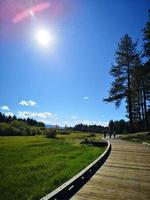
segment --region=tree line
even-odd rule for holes
[[[29,118],[26,119],[18,118],[14,115],[13,117],[11,116],[7,116],[4,114],[0,112],[0,122],[4,122],[9,123],[16,120],[21,121],[27,124],[27,125],[41,127],[45,127],[45,124],[43,122],[39,122],[33,119]]]
[[[39,135],[43,134],[43,136],[46,132],[45,124],[43,122],[39,122],[33,119],[28,118],[26,119],[17,118],[14,114],[13,118],[12,116],[7,116],[4,114],[0,112],[0,136],[30,136]]]
[[[103,133],[107,131],[108,131],[108,127],[106,127],[99,125],[86,125],[81,123],[79,124],[78,124],[71,128],[72,127],[68,128],[76,131],[89,132],[99,133]]]
[[[142,53],[137,49],[138,41],[134,42],[130,36],[126,34],[122,37],[118,45],[118,47],[115,53],[115,64],[113,64],[110,71],[110,75],[114,78],[110,88],[108,97],[104,99],[104,102],[111,103],[109,102],[114,102],[117,108],[119,107],[122,101],[125,101],[126,109],[126,116],[129,120],[129,122],[126,122],[125,130],[129,130],[129,132],[142,131],[146,131],[150,130],[150,9],[149,12],[148,20],[145,26],[142,30],[143,36],[143,40]],[[113,125],[112,121],[108,124]],[[117,121],[116,124],[120,124]]]

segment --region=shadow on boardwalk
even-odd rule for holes
[[[71,200],[102,200],[100,199],[107,200],[146,200],[150,200],[150,147],[145,146],[141,144],[137,144],[120,140],[119,139],[115,140],[111,139],[110,141],[112,145],[112,151],[107,161],[102,167],[81,190],[72,197]]]

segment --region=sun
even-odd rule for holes
[[[54,37],[53,36],[48,30],[44,29],[38,29],[35,34],[35,37],[38,44],[44,47],[50,46],[54,41]]]

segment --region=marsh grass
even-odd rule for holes
[[[85,167],[91,162],[99,156],[104,150],[104,148],[100,148],[83,145],[80,145],[81,140],[88,136],[89,134],[78,132],[80,133],[72,133],[69,135],[57,135],[56,139],[48,139],[42,136],[30,136],[0,137],[0,200],[35,200],[39,199],[56,188],[76,174]],[[95,137],[99,140],[100,136]]]
[[[129,134],[121,135],[120,138],[126,140],[134,142],[136,142],[140,143],[145,142],[150,143],[150,132],[138,132],[140,133]]]

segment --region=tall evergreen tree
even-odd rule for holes
[[[148,108],[150,105],[150,11],[149,9],[149,14],[147,23],[146,23],[144,28],[143,31],[143,37],[144,45],[143,49],[144,53],[144,56],[147,60],[144,65],[143,74],[143,101],[145,116],[145,125],[147,130],[149,130],[148,123],[148,115],[147,117]]]
[[[112,119],[111,121],[110,119],[109,124],[108,126],[110,135],[112,135],[114,130],[114,123]]]
[[[143,69],[142,83],[143,89],[142,87],[143,91],[143,103],[145,118],[145,129],[148,130],[149,130],[148,123],[148,115],[147,117],[148,108],[150,105],[150,61],[149,61],[145,63]]]
[[[144,56],[148,58],[150,62],[150,9],[148,12],[148,20],[146,24],[145,25],[144,29],[143,30],[143,34],[144,48]]]
[[[136,127],[137,132],[138,130],[143,131],[144,129],[144,123],[143,123],[145,119],[144,113],[143,98],[143,80],[142,82],[143,76],[142,77],[143,70],[143,66],[140,61],[139,61],[135,67],[133,71],[133,73],[131,78],[131,82],[132,100],[133,116],[133,120]]]
[[[136,49],[137,43],[133,42],[131,38],[128,34],[125,34],[121,39],[120,43],[118,44],[118,48],[116,52],[115,53],[115,62],[116,64],[112,66],[110,73],[111,76],[113,76],[114,80],[110,89],[108,98],[104,99],[105,102],[115,102],[116,107],[120,106],[122,100],[125,99],[126,103],[127,107],[126,105],[129,121],[130,119],[130,130],[132,133],[133,129],[133,114],[132,97],[131,84],[131,80],[132,74],[138,59],[139,59],[139,55]]]

